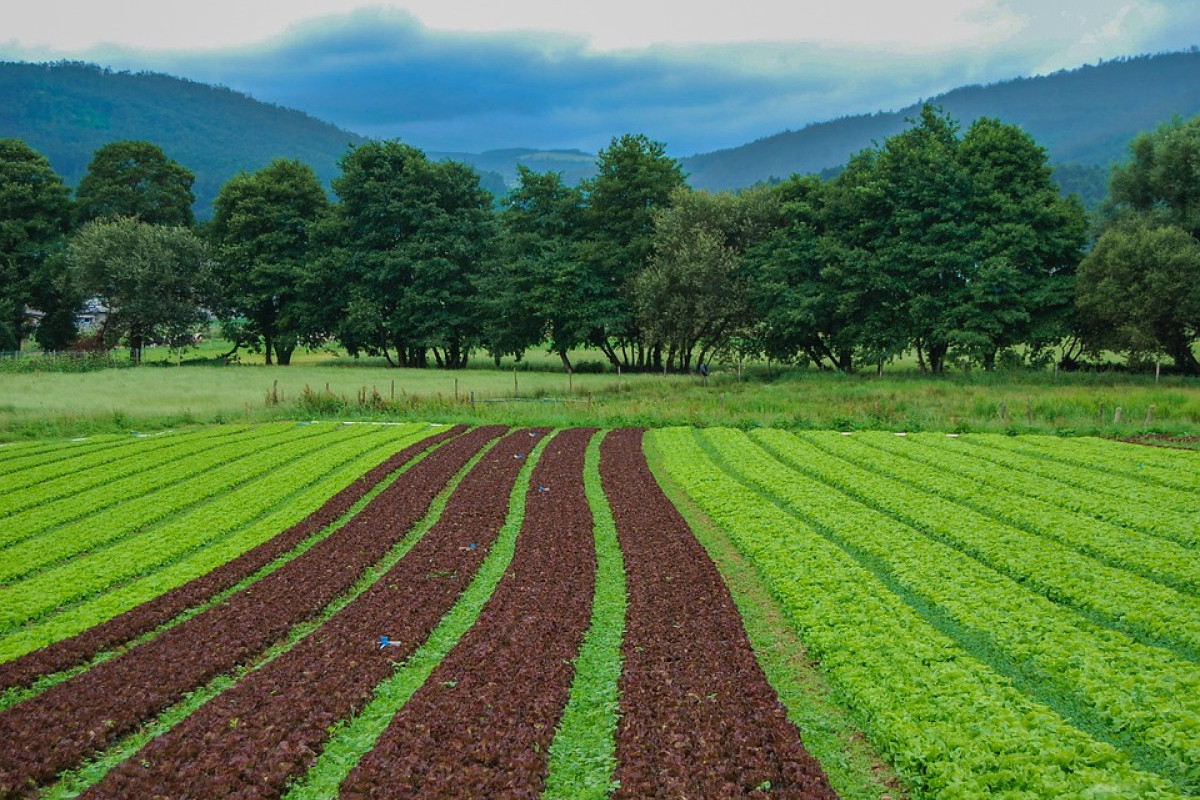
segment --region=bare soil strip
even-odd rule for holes
[[[608,435],[601,445],[601,476],[617,527],[626,567],[628,601],[621,693],[622,714],[617,733],[617,798],[717,798],[754,797],[828,799],[837,798],[819,764],[805,750],[798,734],[756,661],[736,608],[715,566],[654,480],[642,451],[642,429],[622,429]]]
[[[500,427],[481,428],[453,439],[404,474],[342,528],[284,566],[221,603],[121,655],[0,712],[0,797],[33,793],[36,787],[134,729],[137,725],[183,697],[186,692],[247,661],[287,634],[292,626],[316,614],[341,593],[347,590],[369,565],[379,560],[421,517],[439,491],[480,448],[504,431]]]
[[[465,430],[465,426],[458,426],[411,445],[390,457],[353,482],[302,521],[216,569],[91,629],[0,665],[0,690],[28,686],[41,677],[85,663],[101,652],[125,644],[235,585],[338,519],[382,481],[421,452]]]
[[[508,571],[476,622],[395,717],[377,743],[343,782],[343,798],[493,798],[538,797],[544,788],[549,747],[567,701],[574,672],[573,662],[590,620],[596,568],[593,523],[582,480],[585,452],[595,429],[572,429],[554,437],[536,465],[526,502],[524,523]]]
[[[358,712],[370,699],[374,686],[393,672],[393,661],[403,659],[421,644],[466,587],[504,523],[513,486],[534,440],[529,431],[516,431],[498,442],[459,483],[439,518],[404,557],[366,591],[286,653],[246,677],[119,766],[86,793],[84,797],[275,797],[283,793],[288,781],[304,773],[327,741],[332,726]],[[406,497],[385,492],[389,501],[400,514]],[[393,645],[381,649],[378,644],[381,635],[387,635]],[[336,552],[331,561],[346,557]]]

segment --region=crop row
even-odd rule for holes
[[[259,451],[247,459],[215,467],[178,487],[116,507],[94,520],[96,537],[82,531],[89,557],[53,563],[75,544],[67,535],[34,541],[43,545],[47,555],[34,551],[24,554],[31,559],[49,559],[52,566],[5,586],[6,607],[0,611],[0,632],[36,619],[56,608],[99,592],[115,583],[144,574],[242,528],[285,498],[271,491],[270,484],[302,488],[320,477],[324,471],[354,458],[364,449],[359,437],[381,435],[376,431],[362,429],[345,433],[332,428]]]
[[[1101,795],[1171,798],[1181,796],[1169,780],[1134,766],[1126,752],[1081,732],[1041,703],[1034,702],[906,603],[876,574],[813,528],[716,466],[690,429],[671,429],[652,433],[672,476],[754,562],[839,693],[862,716],[868,736],[919,792],[936,797],[1015,796],[1052,797]],[[737,467],[741,450],[724,453]],[[869,528],[856,532],[862,539],[873,535]]]
[[[10,585],[24,577],[82,553],[93,555],[131,535],[152,528],[157,521],[176,515],[276,468],[271,459],[277,455],[283,465],[293,458],[304,458],[325,442],[338,438],[331,430],[319,441],[306,442],[300,454],[287,455],[288,446],[297,443],[296,437],[280,432],[266,440],[256,439],[205,452],[173,454],[180,462],[156,463],[149,475],[135,474],[77,496],[29,509],[5,521],[14,540],[0,550],[0,585]]]
[[[609,434],[601,445],[601,473],[616,525],[627,572],[628,605],[621,680],[621,716],[617,731],[617,798],[674,797],[733,797],[757,790],[783,798],[829,798],[836,797],[820,767],[804,749],[796,730],[756,662],[736,608],[715,566],[656,483],[644,459],[641,429],[622,429]]]
[[[937,496],[880,475],[833,456],[807,442],[780,431],[764,431],[755,437],[778,451],[802,473],[833,486],[873,508],[967,554],[995,570],[1058,603],[1078,610],[1102,624],[1124,632],[1145,642],[1162,643],[1195,657],[1200,651],[1200,599],[1123,570],[1110,567],[1061,544],[1006,524]]]
[[[1193,662],[1181,661],[1159,649],[1143,646],[1116,632],[1100,628],[955,551],[817,481],[805,479],[748,442],[743,434],[716,430],[708,436],[734,474],[837,543],[898,590],[948,634],[1011,677],[1024,690],[1063,711],[1076,722],[1102,738],[1117,742],[1182,785],[1200,785],[1200,707],[1200,673]],[[806,448],[789,452],[809,465],[820,459]],[[786,433],[770,439],[783,450]],[[861,490],[873,494],[884,489],[865,484]]]
[[[105,651],[131,641],[193,609],[197,611],[240,584],[249,583],[289,560],[307,543],[314,543],[324,534],[328,534],[341,518],[425,450],[448,437],[463,432],[461,427],[430,436],[425,436],[384,460],[348,484],[312,513],[275,536],[208,572],[81,633],[55,642],[26,655],[0,664],[0,690],[27,686],[37,679],[84,663]]]
[[[175,465],[169,462],[160,468],[167,480],[154,497],[131,497],[126,505],[115,491],[80,492],[78,507],[68,502],[51,502],[25,510],[8,519],[0,539],[0,546],[9,547],[35,537],[40,533],[52,532],[61,524],[74,520],[77,528],[81,525],[96,528],[112,527],[114,511],[119,510],[116,519],[118,535],[138,528],[119,527],[123,517],[135,520],[144,528],[165,517],[186,509],[189,504],[213,494],[218,494],[269,470],[273,460],[301,456],[321,444],[321,439],[339,438],[335,429],[327,428],[276,434],[273,447],[287,446],[283,451],[271,452],[272,443],[267,443],[266,452],[260,454],[253,443],[223,453],[219,452],[194,460],[211,469],[197,472],[192,464],[183,466],[183,475],[176,481]],[[58,538],[72,539],[75,530],[66,530]],[[110,516],[84,519],[106,511]],[[127,514],[120,513],[126,509],[134,509]],[[226,459],[234,463],[223,464]]]
[[[0,638],[0,658],[15,657],[76,634],[202,576],[260,544],[299,521],[378,462],[415,438],[426,436],[427,429],[416,433],[410,429],[388,427],[374,447],[356,449],[341,461],[316,458],[297,460],[285,470],[270,473],[241,491],[221,495],[220,500],[202,507],[186,518],[213,531],[209,543],[170,562],[160,558],[158,565],[144,569],[137,577],[55,609],[35,623],[25,625]],[[158,534],[185,526],[185,520],[175,520],[152,531]],[[284,488],[279,494],[267,490],[270,483]],[[96,559],[81,558],[71,564],[89,564]],[[198,535],[183,528],[182,536]],[[146,551],[147,560],[154,554]]]
[[[1010,437],[1005,437],[995,445],[1048,460],[1088,468],[1121,476],[1139,483],[1158,484],[1191,493],[1200,491],[1200,471],[1195,468],[1197,454],[1192,451],[1163,447],[1129,447],[1127,443],[1102,438],[1088,437],[1026,436],[1015,441]],[[985,441],[992,442],[991,436],[984,436]]]
[[[299,622],[316,614],[350,585],[408,531],[447,480],[486,442],[497,436],[497,429],[481,429],[451,440],[399,478],[346,525],[287,564],[223,602],[112,659],[0,713],[0,739],[19,744],[0,753],[0,794],[30,789],[127,732],[193,688],[253,657]]]
[[[920,490],[936,494],[1032,534],[1047,538],[1115,567],[1124,569],[1194,595],[1200,594],[1200,562],[1193,551],[1175,541],[1138,532],[1069,510],[1061,502],[1021,493],[1030,482],[1026,474],[983,463],[959,453],[952,447],[938,447],[938,441],[914,440],[881,433],[857,433],[853,436],[803,436],[810,442],[824,450],[887,477],[904,482]],[[1082,496],[1074,502],[1084,503]]]
[[[0,449],[0,487],[7,491],[30,485],[30,472],[34,481],[56,475],[67,474],[63,470],[67,468],[63,462],[88,463],[76,460],[98,452],[102,452],[101,462],[126,455],[148,440],[157,439],[161,436],[150,437],[111,435],[106,435],[49,444],[37,442],[25,444],[20,443],[3,445]],[[37,471],[46,467],[50,468],[48,474]],[[176,434],[162,434],[165,438]]]
[[[509,568],[473,625],[402,708],[343,784],[342,792],[350,796],[409,798],[510,797],[536,796],[544,785],[550,741],[569,694],[574,659],[590,617],[595,570],[591,515],[581,481],[585,450],[594,429],[574,429],[560,433],[549,441],[533,471],[524,506],[523,523]]]
[[[120,459],[37,483],[14,493],[13,500],[4,511],[5,542],[14,542],[117,503],[137,497],[187,479],[196,468],[193,463],[208,467],[211,459],[216,463],[252,453],[259,446],[288,438],[293,426],[276,424],[267,426],[240,428],[238,436],[224,430],[219,437],[207,432],[161,439]],[[214,454],[208,458],[198,458],[205,453]]]
[[[1069,487],[1082,492],[1086,499],[1075,507],[1102,519],[1140,531],[1173,539],[1191,547],[1200,546],[1200,512],[1197,508],[1197,493],[1155,486],[1089,468],[1051,461],[1044,458],[1024,454],[1008,448],[1006,437],[965,436],[957,440],[964,450],[983,462],[1026,473],[1031,482],[1043,482],[1049,487]]]

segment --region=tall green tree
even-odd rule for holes
[[[430,162],[421,150],[393,141],[377,141],[353,148],[341,161],[342,175],[332,183],[339,200],[321,227],[322,256],[312,285],[330,299],[324,326],[352,351],[384,355],[390,365],[423,367],[430,351],[439,365],[454,368],[465,367],[472,349],[481,343],[481,324],[476,299],[475,276],[495,245],[491,195],[480,187],[478,174],[458,162]]]
[[[72,321],[74,309],[66,296],[55,308],[45,307],[47,300],[53,300],[53,288],[63,273],[53,255],[62,245],[69,226],[71,209],[69,191],[46,159],[21,140],[0,138],[0,350],[18,350],[29,329],[26,308],[35,305],[48,314],[69,315]],[[74,338],[72,326],[68,338]]]
[[[1169,355],[1179,368],[1191,374],[1200,374],[1200,364],[1193,350],[1200,337],[1200,241],[1176,225],[1165,224],[1145,215],[1132,215],[1113,226],[1103,234],[1079,267],[1078,303],[1081,322],[1094,346],[1129,353],[1135,357]]]
[[[306,313],[305,281],[310,268],[310,238],[313,226],[328,211],[329,202],[312,168],[300,161],[279,159],[255,173],[239,173],[223,186],[214,206],[214,216],[207,230],[215,251],[215,277],[223,303],[225,319],[245,321],[237,327],[238,343],[265,349],[266,364],[288,365],[297,345],[309,338],[311,314]],[[311,302],[323,302],[324,298],[312,298]]]
[[[1176,118],[1151,132],[1140,134],[1130,144],[1131,159],[1115,168],[1110,181],[1110,198],[1116,215],[1129,211],[1139,213],[1155,213],[1162,221],[1180,228],[1200,240],[1200,114],[1186,121]]]
[[[212,298],[211,267],[205,243],[187,228],[152,225],[129,216],[88,222],[71,240],[68,252],[69,263],[75,283],[88,295],[99,298],[110,310],[103,334],[112,343],[123,340],[128,344],[133,361],[140,363],[143,348],[150,339],[179,344],[206,325],[208,320],[206,309]]]
[[[1087,221],[1083,206],[1077,197],[1064,198],[1053,180],[1045,150],[1020,128],[989,118],[980,118],[971,125],[958,146],[957,159],[969,175],[971,186],[966,212],[975,225],[976,235],[972,243],[973,271],[968,274],[968,290],[952,340],[961,352],[990,370],[999,351],[1021,344],[1038,353],[1070,334],[1074,309],[1075,273],[1086,238]]]
[[[545,345],[559,357],[568,372],[573,369],[568,352],[587,343],[594,329],[603,326],[604,288],[576,257],[577,235],[583,203],[581,188],[564,185],[560,173],[538,173],[519,165],[517,186],[504,199],[498,221],[500,231],[497,254],[480,277],[480,302],[487,345],[494,356],[511,355],[519,357],[528,349]]]
[[[1188,120],[1176,119],[1137,137],[1130,144],[1130,161],[1113,169],[1110,184],[1110,203],[1105,209],[1102,235],[1091,253],[1081,263],[1077,282],[1080,331],[1091,349],[1125,350],[1132,356],[1168,354],[1180,369],[1194,374],[1200,371],[1193,348],[1200,330],[1196,287],[1200,281],[1196,266],[1200,243],[1200,114]]]
[[[633,280],[647,265],[653,248],[654,210],[668,206],[673,191],[684,185],[684,175],[678,162],[666,155],[665,145],[640,134],[627,134],[611,141],[609,146],[598,154],[596,176],[584,185],[586,208],[580,231],[579,257],[596,282],[606,288],[604,308],[596,308],[598,326],[592,333],[592,342],[602,349],[613,365],[626,368],[661,367],[661,353],[648,347],[637,324]]]
[[[708,362],[716,354],[730,349],[736,334],[746,335],[753,319],[741,260],[747,249],[763,240],[778,222],[778,194],[765,189],[752,189],[740,194],[697,192],[681,187],[673,192],[668,205],[655,212],[654,251],[647,266],[633,278],[638,326],[650,344],[663,350],[663,368],[685,371]]]
[[[159,146],[146,141],[123,140],[104,145],[96,151],[76,191],[76,216],[79,223],[116,216],[134,217],[148,224],[189,227],[194,224],[192,205],[195,199],[192,190],[195,177],[192,172],[168,157]]]

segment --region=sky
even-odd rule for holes
[[[740,0],[710,4],[657,0],[410,0],[369,4],[348,0],[39,0],[12,4],[0,14],[0,61],[80,60],[119,70],[150,70],[226,86],[265,101],[295,108],[365,136],[399,139],[433,152],[472,152],[511,147],[598,150],[623,133],[646,133],[678,157],[725,148],[841,116],[896,110],[960,86],[1042,74],[1126,56],[1186,49],[1200,44],[1200,2],[1189,0]]]

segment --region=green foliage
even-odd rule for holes
[[[207,323],[205,308],[212,296],[211,266],[204,243],[188,229],[163,227],[125,217],[88,223],[73,238],[69,247],[69,262],[73,280],[84,293],[99,298],[110,310],[104,333],[111,343],[123,338],[128,342],[135,362],[140,361],[142,348],[150,339],[161,339],[179,346]]]
[[[150,142],[125,140],[107,144],[97,149],[76,191],[76,219],[78,224],[100,219],[131,217],[148,224],[182,227],[190,227],[194,221],[192,210],[194,199],[192,188],[195,178],[192,172],[166,156],[160,147]]]
[[[597,176],[583,184],[586,206],[579,233],[580,243],[578,256],[596,283],[605,287],[605,293],[595,318],[597,326],[592,335],[592,344],[601,347],[613,365],[625,368],[660,367],[648,351],[648,343],[637,325],[633,281],[647,264],[654,245],[654,211],[669,206],[672,192],[684,185],[684,175],[678,162],[668,157],[663,143],[652,141],[643,134],[627,134],[613,140],[597,156]]]
[[[341,161],[343,175],[333,183],[340,200],[321,228],[322,255],[313,292],[327,302],[325,326],[352,352],[384,355],[390,363],[402,366],[424,366],[430,349],[439,365],[460,369],[467,364],[471,349],[479,344],[481,327],[475,311],[473,276],[494,243],[490,195],[479,186],[478,174],[456,162],[431,163],[420,150],[394,141],[369,143],[351,150]]]
[[[985,658],[996,651],[954,638],[957,630],[937,608],[961,602],[975,613],[991,613],[988,588],[982,595],[961,585],[957,572],[929,550],[917,551],[890,538],[896,527],[880,516],[860,512],[855,504],[797,475],[785,479],[751,448],[733,444],[734,434],[727,432],[704,438],[715,445],[706,448],[691,429],[670,429],[650,434],[670,473],[754,563],[843,700],[855,708],[866,733],[922,797],[1086,796],[1105,786],[1117,796],[1178,797],[1189,779],[1177,772],[1178,784],[1134,764],[1126,751],[1089,735],[1025,693]],[[912,588],[923,582],[934,602],[918,603]],[[1146,716],[1169,728],[1176,716],[1162,711]],[[1136,694],[1139,682],[1117,675],[1123,691]],[[1175,747],[1165,739],[1150,740],[1140,733],[1144,745]],[[1022,636],[1019,619],[1008,619],[1003,627]],[[1102,694],[1108,688],[1099,679],[1086,688]],[[1105,668],[1104,660],[1086,660],[1087,667]],[[1070,660],[1070,649],[1054,654]],[[1186,749],[1186,736],[1173,740]]]
[[[1083,328],[1093,346],[1129,352],[1133,356],[1164,353],[1172,357],[1180,368],[1194,374],[1200,374],[1200,365],[1192,349],[1200,334],[1200,241],[1179,227],[1162,224],[1141,216],[1134,216],[1106,231],[1080,266],[1077,303]]]
[[[328,201],[312,168],[298,161],[277,160],[255,173],[241,173],[226,183],[216,201],[214,217],[206,231],[216,250],[215,272],[222,304],[222,315],[233,326],[242,319],[234,345],[264,346],[267,363],[289,364],[294,350],[301,342],[311,342],[315,332],[309,329],[314,316],[310,308],[325,301],[305,295],[306,279],[311,267],[310,243],[312,227],[328,212]]]
[[[18,351],[29,327],[25,308],[53,293],[54,284],[61,274],[60,263],[51,256],[61,246],[69,225],[70,201],[66,187],[45,158],[22,141],[14,139],[0,139],[0,351]]]
[[[735,336],[748,337],[753,323],[741,261],[746,250],[766,237],[777,223],[780,203],[776,194],[763,188],[736,195],[726,193],[717,195],[680,188],[673,191],[668,205],[655,213],[654,250],[649,264],[633,279],[638,324],[649,342],[665,350],[664,367],[686,372],[691,369],[694,354],[696,366],[707,363],[717,354],[727,350]]]

